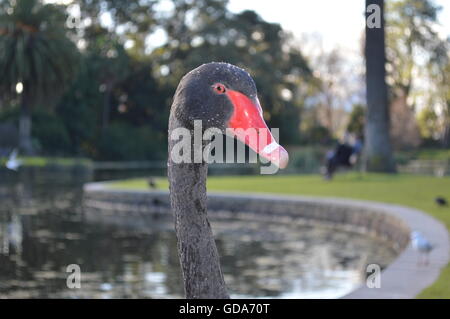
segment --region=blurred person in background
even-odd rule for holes
[[[328,151],[325,158],[326,162],[324,177],[327,180],[331,180],[335,172],[340,166],[345,167],[351,168],[356,163],[363,148],[363,142],[362,137],[358,135],[354,136],[350,134],[346,133],[342,143],[340,141],[335,149]]]

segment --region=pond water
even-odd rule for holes
[[[81,185],[58,184],[56,180],[39,184],[15,180],[8,183],[0,181],[0,298],[176,298],[184,296],[171,217],[161,217],[139,230],[103,224],[87,222],[83,210]],[[225,279],[233,297],[308,298],[338,298],[348,293],[363,282],[367,263],[376,263],[383,267],[395,258],[395,253],[384,244],[357,234],[331,230],[325,227],[295,226],[233,220],[211,221],[216,237]],[[67,287],[67,267],[72,263],[81,267],[81,289],[71,289]]]

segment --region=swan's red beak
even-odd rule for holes
[[[283,147],[278,144],[265,122],[263,116],[263,112],[258,99],[256,98],[253,100],[242,93],[228,89],[227,94],[234,107],[234,112],[229,122],[229,127],[233,133],[239,140],[247,145],[258,154],[276,165],[282,169],[287,166],[289,158],[287,151]],[[252,131],[257,134],[251,134]]]

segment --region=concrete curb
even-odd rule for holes
[[[211,192],[208,195],[208,206],[212,215],[228,211],[233,217],[237,214],[250,215],[257,212],[258,217],[279,220],[283,218],[288,222],[301,218],[308,218],[331,223],[336,226],[352,226],[353,230],[371,235],[379,236],[392,242],[399,253],[398,257],[381,273],[381,288],[369,288],[364,285],[342,298],[363,299],[413,298],[437,279],[442,268],[446,266],[450,257],[449,235],[445,226],[429,215],[419,210],[403,206],[376,202],[336,198],[309,197],[265,194],[219,193]],[[168,212],[168,191],[146,191],[110,189],[107,182],[86,184],[84,188],[85,194],[85,207],[94,209],[96,212],[106,210],[110,216],[116,214],[127,214],[132,211],[136,211],[140,214],[150,210],[153,201],[157,198],[160,211]],[[417,265],[418,252],[413,249],[409,243],[409,234],[413,230],[419,231],[436,246],[429,256],[429,266]]]

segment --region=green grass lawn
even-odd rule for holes
[[[422,149],[417,151],[416,152],[416,158],[418,159],[439,160],[449,160],[450,158],[450,150],[448,149]]]
[[[18,159],[22,161],[22,165],[30,167],[42,167],[55,165],[60,166],[69,166],[80,165],[87,166],[92,165],[92,161],[88,159],[82,158],[73,158],[51,157],[29,157],[19,156]],[[1,166],[5,165],[8,159],[5,157],[0,157],[0,164]]]
[[[317,175],[294,175],[219,177],[208,177],[208,191],[228,191],[272,193],[336,197],[342,197],[385,202],[399,204],[416,208],[428,213],[444,223],[450,230],[450,207],[438,207],[434,202],[434,198],[439,195],[450,199],[450,177],[438,178],[427,176],[405,175],[370,174],[350,173],[346,174],[338,174],[333,181],[327,182]],[[442,272],[439,278],[434,284],[423,291],[418,298],[450,298],[450,263]],[[145,179],[134,179],[134,180],[120,181],[110,186],[115,188],[138,189],[148,189]],[[168,183],[166,179],[157,179],[156,182],[159,188],[168,188]]]

